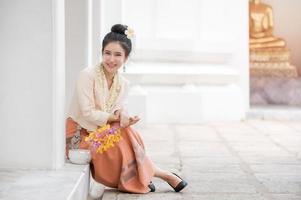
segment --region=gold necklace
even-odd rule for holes
[[[109,96],[107,100],[106,97],[106,89],[108,89],[104,87],[109,84],[105,84],[106,79],[102,63],[100,65],[96,67],[96,72],[98,80],[100,85],[102,98],[102,108],[101,110],[106,112],[111,113],[114,105],[116,102],[117,98],[119,95],[121,88],[119,80],[119,76],[118,72],[114,75],[113,80],[113,82],[111,87],[109,90]]]

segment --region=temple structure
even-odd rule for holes
[[[249,24],[250,38],[249,42],[250,52],[250,75],[253,76],[283,77],[297,77],[297,71],[296,67],[290,64],[290,51],[287,47],[285,40],[274,36],[273,33],[274,26],[273,17],[273,12],[272,7],[263,3],[259,0],[251,0],[249,6]]]

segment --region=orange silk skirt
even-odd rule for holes
[[[92,160],[90,165],[93,178],[98,182],[106,186],[117,189],[124,192],[137,193],[148,193],[150,190],[148,186],[154,174],[154,165],[147,155],[146,155],[143,141],[138,132],[130,127],[125,128],[121,128],[121,140],[106,151],[102,153],[96,153],[95,151],[91,151]],[[83,149],[89,149],[89,144],[85,140],[89,133],[83,128],[78,128],[78,124],[69,117],[66,124],[66,134],[67,142],[72,138],[77,130],[80,130],[80,136],[81,140],[78,146]],[[68,142],[66,147],[67,156],[68,154]]]

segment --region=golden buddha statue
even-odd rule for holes
[[[249,5],[250,13],[249,18],[250,40],[250,49],[264,48],[277,47],[285,47],[287,43],[283,40],[279,38],[273,36],[274,23],[273,20],[273,12],[272,8],[268,5],[261,3],[260,0],[251,0]]]
[[[282,39],[274,36],[273,33],[274,27],[273,16],[273,12],[272,7],[263,3],[259,0],[250,0],[249,5],[249,37],[250,57],[251,75],[286,77],[297,77],[297,71],[295,67],[290,65],[289,61],[290,57],[290,53],[286,46],[286,42]]]

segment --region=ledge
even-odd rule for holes
[[[239,81],[239,75],[237,71],[228,67],[227,65],[215,65],[211,64],[205,65],[206,64],[184,63],[169,63],[147,62],[141,63],[131,63],[127,68],[124,76],[130,80],[132,84],[157,85],[178,85],[193,84],[204,85],[208,84],[213,85],[224,85],[233,83]]]
[[[301,121],[301,107],[288,106],[280,105],[267,105],[263,106],[251,106],[250,110],[247,113],[247,119],[254,119],[271,120],[290,121]]]
[[[88,191],[89,175],[89,165],[75,165],[66,163],[63,168],[56,170],[32,170],[34,169],[26,170],[0,169],[0,199],[5,200],[17,200],[21,199],[40,200],[83,200],[87,198]]]

